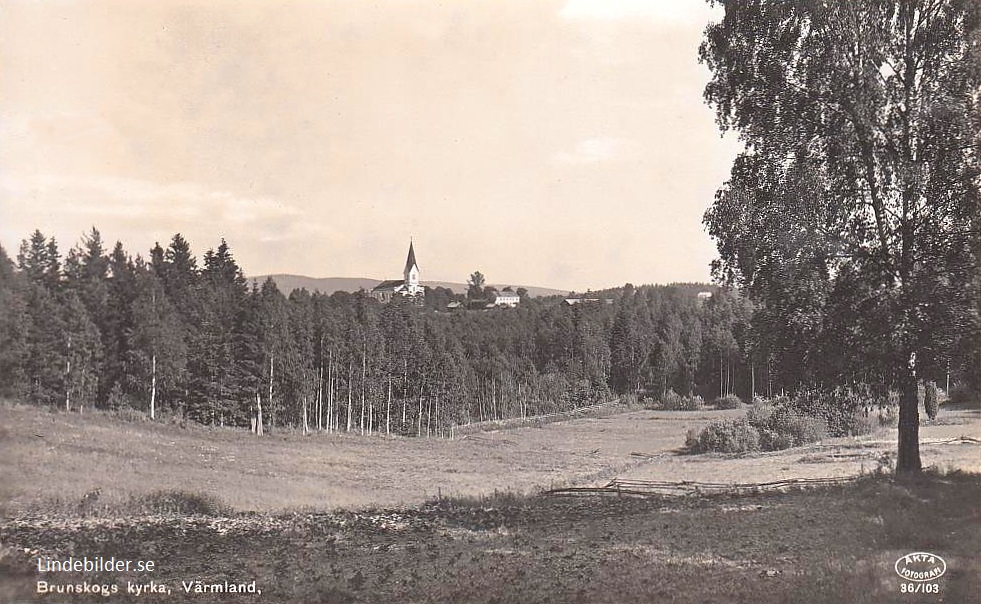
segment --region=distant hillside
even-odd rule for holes
[[[327,294],[331,294],[337,291],[355,292],[362,288],[369,290],[379,284],[381,280],[364,278],[314,278],[298,275],[275,274],[273,275],[261,275],[247,278],[250,281],[255,280],[260,284],[268,278],[272,278],[280,290],[287,295],[295,289],[304,288],[311,292],[318,291]]]
[[[265,281],[267,277],[271,277],[281,291],[288,295],[292,290],[304,288],[311,292],[318,291],[329,295],[337,291],[355,292],[362,288],[369,291],[381,282],[377,279],[336,277],[314,278],[298,275],[275,274],[247,277],[250,282],[254,280],[260,284]],[[532,297],[558,295],[566,295],[569,291],[542,287],[521,285],[511,285],[515,290],[523,286]],[[467,284],[437,281],[422,281],[424,285],[432,288],[441,287],[450,289],[457,293],[464,294],[467,290]],[[503,288],[509,284],[493,284],[494,287]]]

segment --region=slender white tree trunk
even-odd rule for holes
[[[307,435],[309,431],[308,422],[308,400],[306,395],[303,400],[303,406],[302,410],[303,414],[303,434]]]
[[[323,366],[322,363],[318,369],[317,398],[317,428],[318,432],[323,431]]]
[[[349,359],[347,390],[347,414],[346,431],[350,432],[352,428],[352,392],[351,383],[353,375],[352,368],[352,364]]]
[[[439,392],[437,391],[435,398],[435,426],[437,438],[441,436],[440,432],[439,415]]]
[[[388,384],[388,389],[386,407],[386,425],[385,427],[386,435],[390,434],[390,416],[392,396],[392,380],[391,375],[389,375]]]
[[[402,398],[403,402],[402,411],[402,421],[403,431],[405,428],[405,424],[407,420],[408,389],[407,374],[407,359],[404,359],[404,369],[402,387]]]
[[[328,369],[328,401],[327,405],[328,425],[328,432],[335,430],[337,426],[337,421],[334,417],[335,410],[334,408],[335,380],[333,372],[332,353],[332,348],[329,352]]]
[[[273,390],[274,364],[274,357],[270,354],[269,365],[269,373],[268,394],[267,403],[270,408],[270,413],[273,413],[272,418],[274,424],[275,422],[275,415],[272,410]]]
[[[157,380],[156,375],[156,355],[154,351],[151,360],[151,380],[150,413],[151,420],[155,419],[155,407],[156,385]]]
[[[366,342],[363,343],[362,366],[362,373],[360,399],[360,430],[362,435],[364,435],[366,427],[365,421],[366,405]]]
[[[68,354],[66,359],[65,380],[65,404],[66,412],[70,411],[71,374],[71,361],[72,339],[71,335],[68,336]]]

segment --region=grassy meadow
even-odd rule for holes
[[[0,522],[0,602],[62,601],[35,593],[36,581],[127,583],[152,580],[171,587],[172,595],[140,595],[140,602],[270,602],[978,602],[981,589],[981,478],[977,473],[979,424],[976,410],[946,411],[922,429],[924,460],[935,468],[916,480],[898,481],[878,471],[895,442],[889,429],[863,438],[837,439],[787,451],[746,456],[682,455],[685,431],[739,411],[664,412],[638,411],[446,440],[277,433],[260,439],[242,431],[135,421],[101,413],[67,414],[8,404],[0,408],[3,516]],[[549,496],[540,493],[549,486],[599,484],[614,476],[655,479],[755,482],[787,476],[851,475],[865,469],[868,476],[848,485],[772,494],[684,497]],[[39,574],[38,556],[155,559],[158,568],[153,574]],[[941,595],[903,594],[892,564],[911,551],[928,551],[944,556],[949,570],[939,583]],[[182,583],[256,580],[262,595],[183,594]],[[132,601],[124,592],[112,597],[75,595],[67,601]]]

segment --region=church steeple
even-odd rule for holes
[[[414,251],[413,243],[410,238],[410,245],[403,274],[405,285],[409,295],[414,295],[420,291],[419,280],[420,271],[417,263]]]

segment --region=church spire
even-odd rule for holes
[[[419,282],[420,272],[416,259],[412,240],[410,238],[410,245],[403,274],[405,291],[406,295],[414,296],[424,291]]]
[[[415,256],[412,239],[410,237],[410,245],[406,262],[404,270],[404,274],[406,275],[406,279],[408,282],[408,276],[411,270],[415,266],[418,270],[418,267]]]

